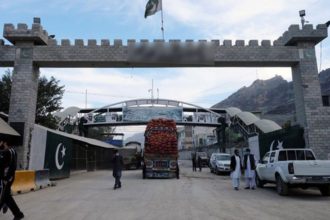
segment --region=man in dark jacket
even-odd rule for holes
[[[192,163],[193,171],[196,171],[196,153],[192,153],[191,156],[192,154]]]
[[[198,156],[197,162],[199,169],[200,173],[202,170],[202,160],[200,156]]]
[[[245,176],[245,180],[246,184],[245,189],[250,189],[254,190],[256,187],[255,178],[256,162],[253,154],[250,153],[250,149],[246,149],[246,154],[244,155],[243,164],[243,165],[245,172],[244,171]]]
[[[123,157],[119,154],[118,150],[116,150],[114,151],[115,155],[112,160],[113,166],[113,177],[115,178],[115,182],[114,189],[121,188],[121,183],[120,179],[122,175],[122,168],[124,164],[123,161]]]
[[[231,170],[232,185],[235,190],[239,190],[240,181],[241,171],[242,173],[242,169],[241,156],[240,158],[238,149],[235,149],[234,154],[231,158],[230,168]]]
[[[87,137],[87,130],[85,126],[83,125],[88,122],[87,120],[84,116],[79,119],[78,128],[79,132],[79,136]]]
[[[0,201],[0,210],[2,207],[5,214],[7,210],[7,206],[10,209],[14,216],[14,220],[16,219],[20,219],[24,218],[24,215],[19,208],[16,203],[11,194],[11,187],[13,183],[15,178],[15,174],[17,163],[17,154],[14,148],[8,146],[8,142],[4,140],[0,140],[0,145],[3,149],[0,154],[0,176],[1,180],[2,190]]]

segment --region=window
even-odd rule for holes
[[[305,151],[303,150],[298,150],[296,151],[297,159],[298,160],[305,160]]]
[[[324,106],[330,106],[330,96],[328,95],[324,96],[322,96],[323,107]]]
[[[287,152],[288,160],[296,160],[296,151],[292,150],[288,150]]]
[[[262,160],[263,165],[264,164],[268,163],[269,156],[269,152],[267,153],[266,153]]]
[[[275,152],[272,152],[270,158],[270,163],[273,163],[274,161],[275,156]]]
[[[280,151],[279,154],[278,161],[286,161],[287,160],[287,156],[286,151]]]
[[[306,160],[315,160],[315,158],[312,152],[308,150],[305,151],[306,156]]]

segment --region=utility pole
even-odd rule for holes
[[[85,108],[87,108],[87,88],[85,91]]]
[[[153,88],[153,78],[152,81],[152,88],[147,91],[150,92],[151,92],[151,99],[154,99]]]

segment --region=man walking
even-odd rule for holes
[[[121,188],[121,183],[120,179],[122,175],[122,169],[123,165],[124,165],[122,156],[119,154],[118,150],[116,150],[114,151],[115,155],[112,160],[113,166],[113,177],[115,178],[115,182],[114,189]]]
[[[244,155],[243,166],[244,166],[245,174],[245,182],[246,184],[245,189],[250,189],[254,190],[256,187],[255,178],[255,174],[256,164],[255,159],[253,154],[250,154],[250,149],[246,149],[246,155]]]
[[[6,213],[8,208],[10,209],[14,216],[14,220],[16,220],[24,218],[24,214],[21,211],[17,205],[11,194],[11,187],[13,183],[15,178],[15,174],[17,163],[17,154],[13,147],[8,146],[8,144],[6,140],[0,140],[0,149],[2,149],[0,155],[0,176],[2,188],[2,191],[0,201],[0,210],[3,209],[3,213]]]
[[[193,172],[196,172],[196,153],[192,153],[192,164]]]
[[[242,168],[241,158],[240,158],[238,149],[235,149],[234,154],[231,158],[230,168],[231,170],[232,185],[235,190],[239,190],[240,180],[240,179]]]
[[[202,170],[202,160],[199,154],[198,158],[197,163],[198,161],[199,172],[203,171]]]

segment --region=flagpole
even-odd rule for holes
[[[163,19],[163,9],[162,0],[161,2],[161,26],[162,36],[163,40],[165,40],[164,38],[164,34]]]

